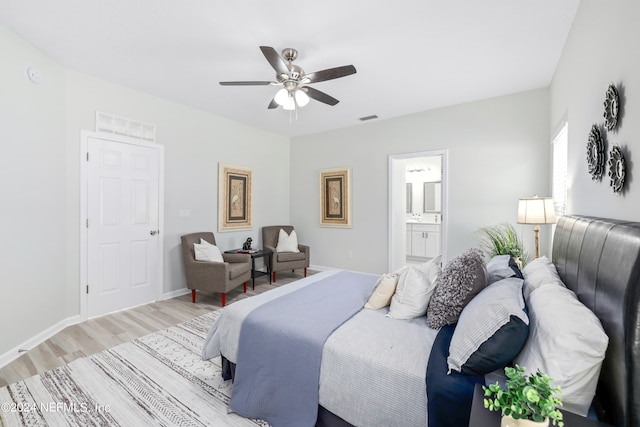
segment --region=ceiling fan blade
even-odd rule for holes
[[[279,83],[267,81],[225,81],[223,82],[219,82],[220,85],[227,86],[246,86],[267,85],[275,85]]]
[[[265,46],[259,46],[262,52],[270,64],[278,74],[289,74],[289,69],[286,62],[284,60],[277,52],[273,47]]]
[[[276,98],[272,99],[268,106],[268,109],[274,109],[279,107],[279,105],[275,100],[275,99]]]
[[[356,68],[352,65],[345,66],[337,67],[311,73],[305,75],[303,79],[306,82],[310,83],[314,83],[338,78],[344,77],[356,73]]]
[[[340,101],[323,92],[318,90],[311,87],[306,86],[301,88],[309,97],[316,100],[332,106],[336,105]]]

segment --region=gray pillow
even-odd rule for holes
[[[435,290],[430,300],[427,312],[427,324],[430,328],[437,329],[443,326],[456,323],[462,310],[474,296],[487,286],[488,276],[481,249],[472,248],[449,262],[438,277]]]
[[[523,279],[512,277],[500,280],[484,289],[462,311],[450,344],[448,360],[449,370],[469,375],[484,375],[503,367],[514,359],[519,353],[524,345],[529,333],[529,320],[524,310],[525,306],[522,291]]]
[[[487,264],[487,270],[489,273],[489,285],[500,280],[515,276],[515,273],[508,264],[511,259],[511,255],[497,255],[491,258]]]
[[[489,276],[489,280],[488,283],[489,285],[500,280],[514,276],[522,278],[522,274],[518,268],[510,255],[495,255],[486,265]]]

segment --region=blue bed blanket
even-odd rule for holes
[[[244,416],[266,420],[275,427],[296,427],[313,426],[316,421],[319,396],[319,382],[321,359],[324,343],[332,332],[361,309],[375,284],[377,276],[373,275],[343,271],[259,306],[251,311],[242,323],[238,347],[238,357],[230,406],[233,411]]]

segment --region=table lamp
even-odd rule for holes
[[[539,238],[540,224],[552,224],[556,222],[555,211],[552,198],[550,197],[539,197],[536,195],[531,198],[521,198],[519,201],[517,222],[523,224],[534,224],[535,238],[536,258],[539,258]]]

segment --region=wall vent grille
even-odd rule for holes
[[[145,140],[155,142],[156,136],[156,125],[142,122],[98,111],[96,111],[96,132],[106,132]]]

